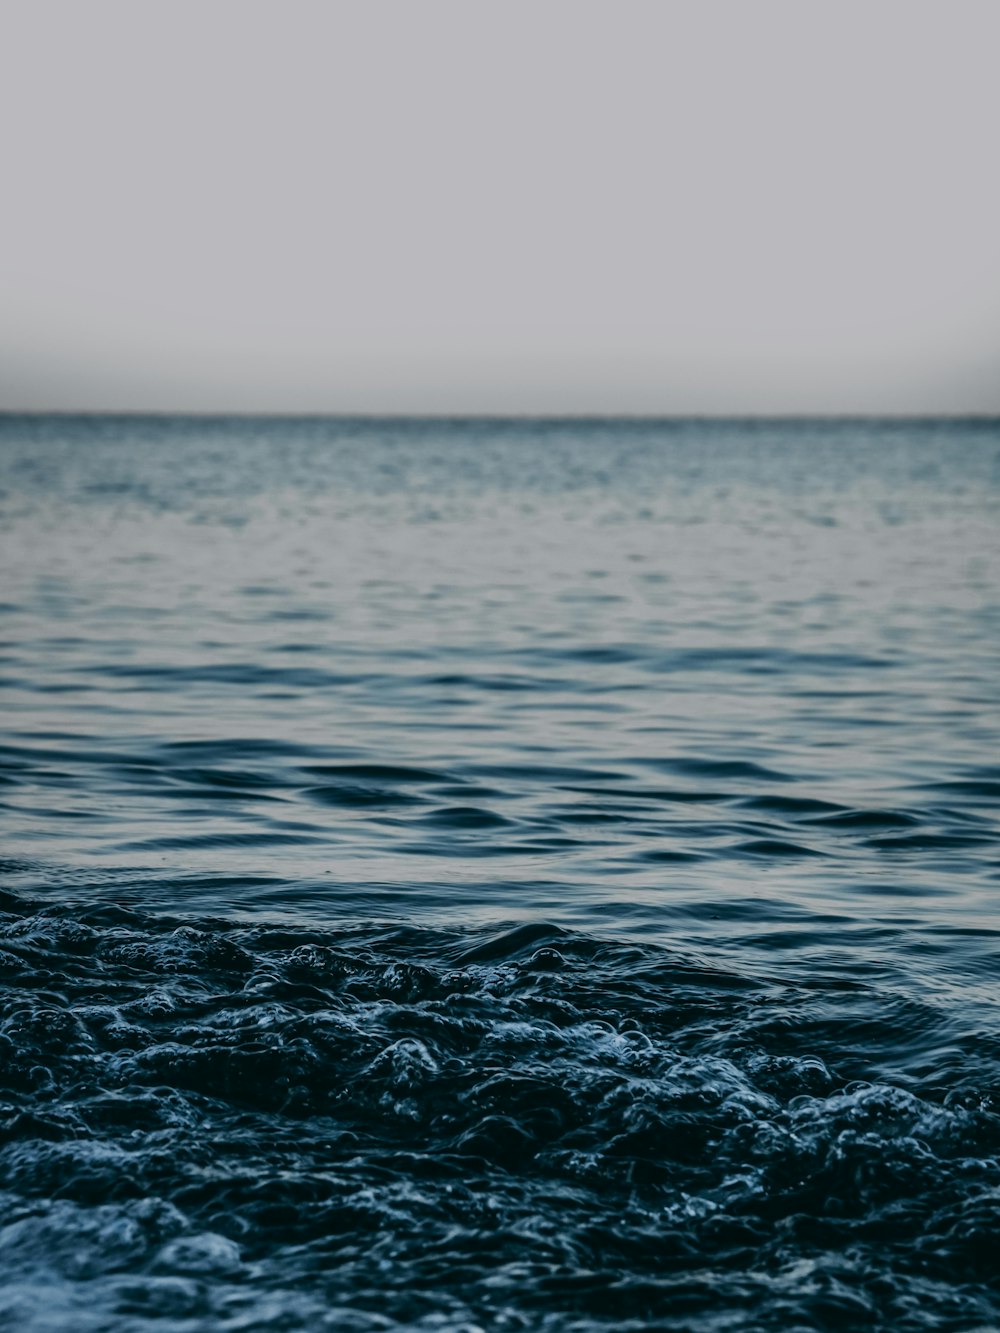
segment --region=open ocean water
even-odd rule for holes
[[[1000,422],[507,422],[5,417],[0,420],[0,709],[0,1328],[17,1333],[220,1333],[224,1330],[636,1330],[997,1329],[1000,1305]]]

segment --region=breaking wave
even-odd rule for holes
[[[5,894],[0,919],[0,1176],[4,1283],[0,1326],[12,1329],[389,1329],[651,1328],[729,1329],[986,1327],[1000,1317],[996,1248],[1000,1222],[1000,1042],[951,1028],[942,1009],[860,984],[736,974],[689,955],[530,924],[495,932],[384,925],[321,930],[153,916],[106,905],[43,905]]]

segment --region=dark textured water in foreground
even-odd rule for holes
[[[287,1330],[993,1329],[1000,1318],[1000,427],[995,423],[399,423],[0,418],[0,709],[0,1329],[128,1333]]]

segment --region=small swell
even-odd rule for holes
[[[436,827],[458,830],[489,829],[507,827],[512,822],[498,813],[482,807],[472,806],[449,806],[434,811],[424,816],[421,822]]]
[[[825,854],[815,849],[792,841],[773,838],[761,838],[747,841],[727,849],[728,855],[752,857],[775,857],[779,858],[800,857],[818,857]]]
[[[420,798],[390,786],[366,785],[346,782],[305,788],[302,792],[309,800],[318,804],[335,807],[385,807],[418,804]]]

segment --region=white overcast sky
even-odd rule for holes
[[[395,412],[1000,412],[1000,0],[0,0],[0,407]]]

